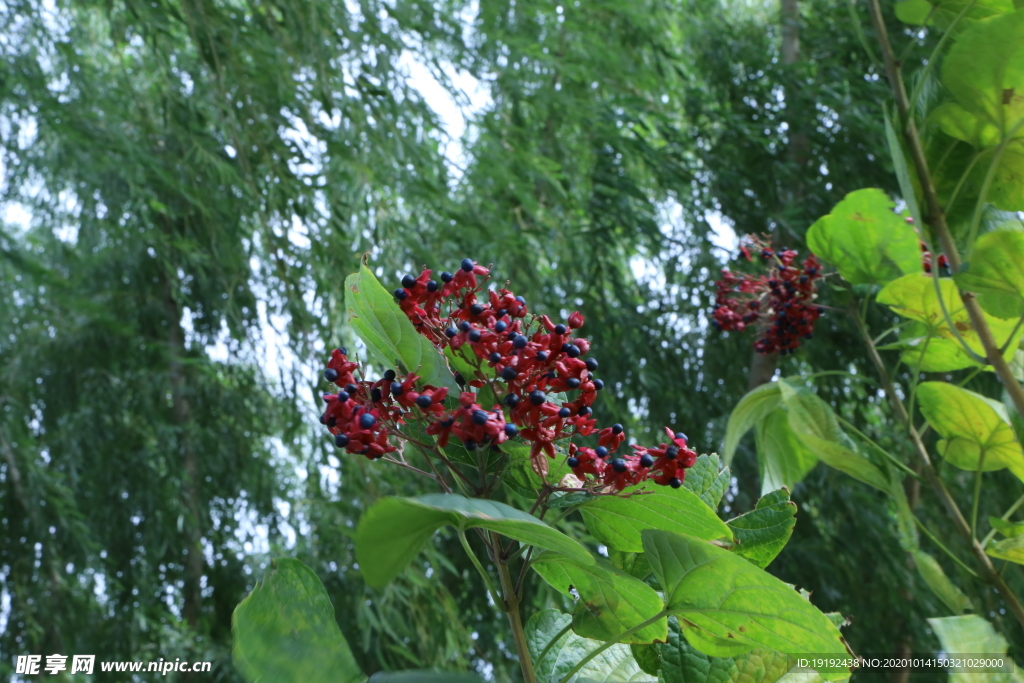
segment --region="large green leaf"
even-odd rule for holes
[[[419,334],[409,319],[396,304],[392,295],[380,283],[363,262],[359,271],[348,276],[345,282],[346,306],[350,323],[373,355],[388,368],[399,368],[420,375],[423,383],[440,387],[445,386],[454,391],[459,391],[442,353],[425,337]]]
[[[889,485],[886,475],[868,459],[859,455],[845,445],[849,441],[839,426],[835,415],[830,406],[809,390],[798,388],[784,380],[779,380],[780,389],[787,408],[790,425],[800,440],[826,464],[880,490],[888,491]]]
[[[571,588],[575,588],[579,596],[579,601],[573,615],[573,631],[580,636],[602,640],[607,640],[657,615],[663,606],[658,594],[644,582],[618,570],[609,563],[600,561],[595,564],[580,563],[557,553],[545,552],[536,557],[531,566],[546,582],[565,595],[571,597]],[[663,619],[631,635],[626,643],[647,643],[665,640],[667,621]]]
[[[696,494],[713,510],[717,510],[722,498],[730,483],[731,475],[728,466],[720,470],[721,464],[717,454],[705,454],[699,456],[693,467],[687,470],[684,482],[684,487]]]
[[[796,504],[790,501],[789,491],[783,488],[760,498],[755,509],[726,522],[732,529],[738,542],[733,550],[762,569],[768,566],[784,547],[792,534],[795,524]]]
[[[880,189],[868,188],[852,192],[833,208],[832,212],[816,221],[808,230],[807,241],[809,249],[826,261],[835,265],[843,277],[852,284],[884,284],[906,273],[919,272],[921,267],[919,239],[911,225],[893,211],[895,203]]]
[[[978,301],[987,312],[1000,318],[1019,318],[1024,312],[1024,232],[1013,230],[995,230],[981,236],[976,242],[969,262],[955,277],[957,284],[963,289],[984,295]]]
[[[622,496],[599,496],[581,507],[580,511],[592,535],[599,541],[610,548],[630,552],[639,552],[643,549],[641,532],[646,529],[660,529],[682,533],[708,540],[733,537],[730,528],[695,494],[686,488],[672,489],[665,488],[654,492],[636,493],[628,497]],[[641,487],[631,487],[622,492],[627,494],[638,491]]]
[[[663,589],[667,608],[678,617],[683,627],[700,629],[712,637],[744,644],[750,649],[765,647],[792,655],[811,654],[845,657],[849,651],[835,624],[799,593],[778,579],[731,552],[699,539],[655,530],[647,530],[643,534],[645,552]],[[835,680],[849,676],[848,668],[820,672],[826,679]]]
[[[944,439],[937,447],[949,463],[965,470],[977,471],[980,462],[984,472],[1007,468],[1024,481],[1024,451],[1017,441],[1011,425],[985,397],[945,382],[924,382],[919,385],[917,394],[921,412],[931,425]]]
[[[747,393],[736,406],[731,413],[727,424],[723,454],[723,461],[726,466],[730,463],[741,438],[763,418],[774,410],[780,404],[781,398],[777,383],[771,382],[763,385]]]
[[[906,275],[886,285],[878,295],[878,302],[889,306],[899,315],[921,323],[920,336],[929,338],[929,353],[937,341],[936,350],[941,346],[949,357],[945,359],[943,370],[952,370],[975,366],[975,362],[959,347],[958,335],[974,353],[984,357],[984,349],[961,299],[956,285],[950,278],[939,278],[939,286],[946,311],[949,315],[948,322],[945,316],[931,276],[923,273]],[[1007,359],[1011,358],[1022,332],[1015,329],[1015,322],[1001,319],[982,313],[998,345],[1009,344],[1006,355]],[[915,341],[916,355],[913,349],[906,352],[904,358],[915,365],[925,339]],[[904,347],[910,343],[904,340]]]
[[[271,567],[249,596],[236,607],[232,619],[234,664],[247,681],[302,681],[306,683],[360,683],[366,680],[337,624],[329,596],[315,573],[298,560],[290,558],[272,560]]]
[[[623,552],[610,547],[608,550],[609,555],[608,558],[612,565],[635,578],[642,579],[646,578],[651,572],[651,568],[643,553]]]
[[[661,675],[664,683],[777,683],[793,666],[795,661],[780,652],[765,648],[758,648],[734,657],[714,657],[704,654],[685,639],[695,629],[683,629],[677,619],[672,618],[669,625],[668,641],[658,646],[661,657]]]
[[[539,683],[558,683],[582,659],[590,652],[601,646],[602,642],[581,637],[570,630],[555,638],[561,632],[572,623],[572,617],[553,609],[545,609],[533,615],[525,625],[527,644]],[[589,662],[575,675],[570,679],[570,683],[658,683],[658,678],[642,671],[633,658],[629,645],[617,644],[611,646]]]
[[[584,564],[595,562],[590,552],[576,541],[534,517],[500,502],[467,498],[452,494],[431,494],[413,498],[382,498],[362,516],[356,531],[356,556],[367,585],[379,589],[395,578],[420,551],[427,540],[441,527],[448,524],[460,529],[484,528],[524,543],[558,551]]]
[[[997,633],[989,622],[977,615],[962,616],[928,619],[929,624],[940,641],[943,651],[949,654],[972,654],[983,655],[987,658],[1007,658],[1007,643],[1004,637]],[[1008,664],[1011,671],[1002,672],[986,671],[962,671],[952,672],[948,679],[950,683],[1018,683],[1022,678],[1011,670],[1018,668],[1010,660]]]
[[[921,577],[929,587],[955,615],[959,615],[972,606],[970,601],[948,577],[934,557],[921,550],[912,550],[911,554]]]
[[[782,487],[793,489],[813,468],[819,461],[814,452],[804,444],[790,426],[789,413],[784,404],[777,408],[759,421],[755,428],[756,445],[761,485],[761,494],[765,495]]]

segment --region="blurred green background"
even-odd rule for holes
[[[622,422],[640,441],[673,424],[702,452],[719,451],[728,414],[756,377],[771,377],[775,364],[752,360],[751,337],[716,333],[708,325],[718,270],[736,255],[737,235],[771,232],[778,243],[802,249],[806,228],[851,190],[870,186],[897,193],[885,145],[881,106],[887,93],[865,9],[854,2],[705,0],[390,0],[4,0],[0,10],[0,676],[11,675],[17,654],[96,653],[100,659],[212,659],[215,681],[239,681],[230,661],[232,611],[276,555],[296,556],[316,571],[333,598],[340,626],[365,671],[414,667],[476,670],[500,682],[519,676],[506,622],[491,608],[455,538],[441,536],[401,579],[379,593],[365,587],[353,556],[353,524],[377,496],[426,492],[403,471],[339,453],[317,421],[321,367],[333,346],[359,348],[344,318],[342,283],[365,251],[386,287],[423,266],[451,270],[465,256],[487,263],[540,313],[583,312],[607,388],[595,410],[601,423]],[[924,619],[945,613],[909,565],[892,532],[892,511],[882,495],[820,465],[793,492],[800,510],[794,538],[769,571],[813,592],[817,606],[853,617],[844,633],[857,653],[929,652],[938,646]],[[779,360],[784,375],[834,370],[871,373],[847,320],[828,314],[800,353]],[[893,432],[876,388],[827,375],[816,386],[845,418],[881,441]],[[732,514],[750,509],[760,492],[752,438],[738,454],[727,503]],[[890,31],[910,66],[927,57],[937,37],[891,20]],[[995,596],[942,556],[942,565],[981,607],[996,605]],[[936,502],[923,495],[917,513],[941,535],[950,528]],[[994,483],[980,514],[1001,513],[1016,495]],[[1018,624],[984,609],[1017,653],[1024,644]],[[537,585],[527,609],[562,605],[560,596]],[[862,672],[863,680],[901,680],[905,672]],[[967,479],[949,475],[946,483],[966,501]]]

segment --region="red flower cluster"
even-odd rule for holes
[[[347,351],[341,348],[332,350],[331,359],[324,373],[325,378],[342,388],[335,394],[327,394],[322,397],[328,405],[320,420],[335,437],[335,446],[346,449],[350,453],[365,455],[368,459],[375,459],[398,449],[388,441],[388,432],[383,420],[398,419],[394,408],[380,401],[380,391],[375,384],[355,380],[353,372],[358,366],[347,359]]]
[[[443,448],[453,433],[467,449],[495,446],[517,436],[530,443],[533,468],[543,476],[548,473],[548,459],[557,457],[555,442],[577,436],[599,435],[597,449],[570,447],[568,463],[579,477],[592,474],[598,488],[617,490],[650,477],[659,484],[679,486],[696,457],[682,434],[671,434],[674,444],[653,449],[633,446],[633,455],[612,456],[626,438],[621,424],[599,430],[590,409],[604,383],[592,375],[599,365],[595,359],[581,359],[590,349],[589,341],[574,334],[585,322],[579,311],[570,315],[565,323],[555,323],[546,316],[529,316],[525,299],[504,288],[484,291],[483,284],[491,272],[466,258],[457,273],[442,272],[436,281],[426,269],[417,278],[407,274],[393,296],[419,332],[440,348],[449,345],[473,375],[456,374],[458,384],[480,388],[488,385],[500,403],[486,409],[477,403],[478,393],[462,392],[455,407],[445,408],[446,390],[427,386],[417,393],[413,373],[400,382],[390,369],[381,381],[371,384],[353,382],[351,374],[356,365],[346,360],[343,350],[336,350],[325,374],[328,380],[354,388],[344,400],[368,407],[354,416],[333,406],[339,399],[330,396],[323,420],[350,451],[378,457],[387,451],[387,428],[380,421],[401,424],[415,408],[428,424],[427,430]],[[359,431],[363,413],[375,417],[369,435]]]
[[[821,307],[814,305],[815,283],[821,276],[821,265],[812,253],[798,267],[794,265],[798,257],[798,252],[785,248],[775,251],[763,240],[753,237],[750,242],[741,247],[741,253],[751,262],[755,254],[768,264],[768,272],[764,275],[736,274],[724,268],[722,280],[717,281],[716,307],[712,323],[717,329],[743,331],[749,326],[756,325],[761,333],[753,346],[758,353],[767,354],[778,352],[784,355],[793,352],[799,347],[801,338],[811,340],[815,323],[822,313]]]
[[[927,244],[922,240],[919,241],[922,257],[922,266],[925,273],[932,273],[933,260]],[[946,275],[950,275],[950,268],[947,256],[944,254],[940,254],[937,259],[941,274]],[[914,221],[912,217],[908,217],[904,220],[909,224],[913,225]],[[914,230],[920,234],[916,227]]]

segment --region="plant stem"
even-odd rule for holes
[[[649,619],[621,633],[589,653],[581,660],[561,679],[560,683],[566,683],[581,669],[590,661],[595,657],[613,645],[619,643],[633,634],[669,615],[668,610],[664,610]]]
[[[507,613],[523,675],[524,683],[536,683],[536,677],[526,641],[525,632],[521,619],[519,607],[519,602],[506,560],[501,558],[501,545],[500,538],[492,531],[491,536],[491,547],[498,570]]]
[[[971,522],[970,526],[972,538],[976,536],[978,508],[979,509],[983,467],[985,456],[985,450],[982,450],[979,457],[978,468],[975,473],[973,494]]]
[[[465,551],[483,579],[488,590],[497,607],[502,610],[504,604],[499,593],[496,591],[490,578],[470,546],[466,537],[463,529],[458,529],[459,538]]]
[[[1020,623],[1024,626],[1024,606],[995,569],[989,557],[976,539],[958,506],[936,473],[927,450],[906,409],[896,393],[893,383],[855,307],[852,307],[857,327],[866,346],[870,358],[877,371],[884,390],[897,416],[909,435],[927,482],[939,498],[958,531],[969,545],[985,580],[994,586]],[[872,0],[873,7],[877,5],[878,0]]]
[[[914,515],[914,520],[920,529],[947,555],[967,572],[971,576],[976,579],[981,579],[975,572],[953,553],[927,528],[919,518]]]
[[[838,421],[845,427],[852,431],[869,445],[897,467],[909,475],[916,479],[920,480],[923,478],[918,473],[897,459],[876,443],[854,425],[840,416],[836,415]]]
[[[900,67],[895,58],[888,36],[879,0],[870,0],[869,6],[886,67],[887,73],[903,124],[903,131],[921,186],[927,209],[924,221],[934,230],[947,257],[952,271],[957,273],[962,262],[946,220],[945,214],[933,182],[903,81]],[[1010,396],[1018,412],[1024,416],[1024,389],[1013,375],[1009,365],[1003,357],[995,340],[974,294],[960,290],[960,295],[971,322],[980,339],[987,358]]]

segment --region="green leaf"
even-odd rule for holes
[[[732,528],[738,543],[732,550],[763,570],[781,552],[792,534],[795,524],[796,504],[790,501],[789,492],[786,487],[762,497],[758,502],[754,510],[726,522]]]
[[[781,398],[778,385],[774,383],[767,383],[747,393],[740,401],[731,413],[727,424],[723,454],[723,462],[727,467],[730,463],[741,438],[763,418],[774,410],[780,404]]]
[[[931,276],[922,273],[906,275],[886,285],[877,297],[878,302],[889,306],[898,314],[922,324],[922,335],[933,338],[929,341],[929,354],[933,344],[945,342],[945,349],[958,361],[946,363],[945,370],[960,369],[977,365],[961,348],[951,327],[945,317]],[[960,297],[956,284],[950,278],[939,278],[939,285],[945,307],[953,327],[971,350],[984,357],[984,349]],[[983,312],[986,321],[997,343],[1001,346],[1012,340],[1006,354],[1007,360],[1011,357],[1022,332],[1015,329],[1015,322],[1000,319]],[[915,360],[912,355],[908,360]]]
[[[996,230],[982,235],[976,241],[970,262],[953,278],[962,289],[990,296],[979,298],[979,302],[987,312],[1000,318],[1018,318],[1024,314],[1024,267],[1024,232],[1012,230]]]
[[[636,553],[619,551],[613,548],[608,548],[609,561],[617,568],[635,578],[643,580],[651,573],[651,568],[643,553]]]
[[[661,666],[661,662],[658,644],[632,644],[630,648],[631,653],[639,668],[646,673],[657,676]]]
[[[888,491],[889,483],[884,473],[869,460],[859,455],[843,444],[849,440],[839,426],[835,415],[830,406],[809,390],[796,388],[785,380],[779,380],[783,399],[789,412],[789,423],[798,438],[826,464],[882,491]]]
[[[686,488],[672,489],[647,493],[639,493],[629,496],[599,496],[579,509],[590,532],[597,540],[610,548],[630,552],[641,552],[643,548],[641,532],[646,529],[660,529],[684,533],[707,540],[733,537],[730,528],[695,494]],[[640,487],[631,487],[624,490],[624,494],[640,491]]]
[[[892,122],[892,117],[890,113],[890,109],[887,105],[883,110],[886,139],[902,196],[907,205],[908,210],[916,225],[923,225],[917,199],[917,189],[920,185],[915,183],[911,175],[901,137],[897,134]]]
[[[733,553],[698,539],[656,530],[647,530],[643,534],[645,552],[665,592],[666,607],[686,626],[700,629],[711,637],[745,643],[751,649],[765,647],[792,655],[811,654],[845,657],[849,651],[837,628],[829,618],[791,587]],[[826,679],[834,680],[849,676],[848,668],[820,672]]]
[[[790,426],[789,413],[783,403],[778,408],[759,421],[755,429],[756,444],[762,496],[783,487],[793,489],[814,467],[818,461],[817,456],[807,447]]]
[[[572,617],[553,609],[545,609],[533,615],[525,626],[527,644],[539,683],[558,683],[582,659],[590,652],[601,646],[602,642],[581,637],[571,631],[564,633],[548,648],[555,636],[572,623]],[[643,672],[633,658],[629,645],[617,644],[611,646],[589,662],[571,679],[571,683],[658,683],[657,677]]]
[[[356,556],[367,585],[379,589],[393,580],[420,551],[428,539],[442,526],[449,524],[459,529],[483,528],[522,542],[560,552],[583,564],[594,563],[594,558],[587,549],[568,536],[526,513],[499,502],[467,498],[452,494],[430,494],[414,498],[383,497],[363,515],[356,530]]]
[[[556,553],[546,552],[536,556],[531,566],[548,584],[565,595],[572,597],[570,589],[574,587],[580,598],[573,615],[573,630],[578,635],[599,640],[608,640],[658,614],[662,609],[662,603],[657,593],[644,582],[618,570],[609,563],[600,560],[596,563],[580,563]],[[666,636],[666,620],[662,619],[632,635],[627,643],[647,643],[664,640]]]
[[[456,672],[414,671],[405,671],[385,672],[381,671],[371,676],[368,683],[484,683],[482,679],[476,674]]]
[[[347,277],[345,282],[346,306],[350,322],[371,353],[388,368],[404,369],[421,376],[421,383],[439,387],[445,386],[454,391],[459,391],[442,353],[425,337],[418,333],[412,323],[394,301],[393,297],[379,282],[364,262],[358,272]]]
[[[1024,453],[1007,419],[983,396],[945,382],[923,382],[918,387],[918,400],[921,412],[930,424],[944,439],[938,447],[944,458],[951,464],[964,470],[977,471],[980,462],[984,472],[1007,468],[1024,481]]]
[[[993,542],[986,549],[987,554],[994,557],[1011,561],[1018,564],[1024,564],[1024,537],[1016,536]]]
[[[775,683],[792,668],[794,661],[782,653],[766,648],[758,648],[737,657],[713,657],[702,652],[686,640],[695,630],[682,628],[676,618],[670,619],[668,642],[659,646],[662,664],[661,668],[662,682],[670,683]]]
[[[722,498],[730,483],[731,475],[728,467],[720,469],[720,461],[717,454],[705,454],[699,456],[693,467],[687,470],[683,486],[698,496],[713,510],[717,511]]]
[[[302,681],[306,683],[360,683],[366,680],[338,626],[330,599],[315,573],[298,560],[289,557],[273,560],[263,579],[235,609],[232,619],[234,663],[247,681]]]
[[[954,29],[954,36],[974,25],[978,21],[1002,14],[1013,12],[1015,8],[1012,0],[936,0],[932,3],[925,0],[901,0],[895,4],[896,15],[900,20],[910,24],[921,25],[926,24],[936,26],[945,33],[964,9],[970,7]]]
[[[1007,653],[1007,641],[994,630],[991,624],[978,615],[960,616],[928,619],[929,624],[940,641],[944,652],[952,654],[983,654],[987,657],[1005,657]],[[951,673],[948,680],[952,683],[1012,683],[1021,680],[1012,672],[965,672],[961,671]]]
[[[968,609],[972,609],[971,602],[948,577],[934,557],[921,550],[912,550],[911,554],[919,573],[929,587],[955,615],[959,615]]]
[[[1024,535],[1024,522],[1011,522],[990,515],[989,520],[991,526],[1004,536],[1010,538]]]
[[[882,190],[870,188],[851,192],[827,215],[815,222],[808,230],[807,241],[809,249],[826,261],[835,265],[843,277],[852,284],[884,284],[906,273],[919,272],[921,267],[919,239],[912,226],[892,210],[896,206]]]

